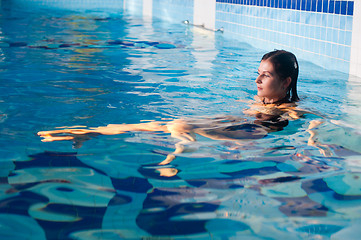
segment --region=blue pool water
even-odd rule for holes
[[[138,123],[146,121],[169,121],[181,118],[204,119],[228,115],[253,120],[242,113],[256,92],[254,81],[260,58],[264,52],[241,42],[186,25],[139,18],[120,12],[61,12],[53,11],[33,12],[3,7],[0,13],[0,144],[0,187],[0,239],[341,239],[356,239],[360,231],[361,201],[360,136],[357,94],[360,84],[345,74],[327,71],[300,59],[299,107],[314,113],[290,122],[282,131],[272,132],[262,139],[243,141],[212,140],[197,135],[197,141],[187,144],[188,151],[178,154],[176,159],[168,165],[158,166],[179,140],[160,132],[131,132],[119,135],[90,136],[81,146],[73,146],[71,141],[42,142],[36,132],[70,126],[94,127],[120,123]],[[315,130],[321,149],[308,145],[310,134],[308,127],[312,120],[323,120],[322,124]]]

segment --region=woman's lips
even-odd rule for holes
[[[261,87],[257,87],[257,90],[262,90],[262,88]]]

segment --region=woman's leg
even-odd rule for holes
[[[38,135],[43,138],[42,141],[47,142],[67,140],[73,140],[77,136],[92,134],[99,135],[115,135],[133,131],[155,131],[168,132],[167,126],[163,123],[159,122],[147,122],[149,123],[131,124],[111,124],[104,126],[93,128],[84,128],[84,129],[73,127],[69,127],[57,130],[47,131],[42,131],[38,132]]]

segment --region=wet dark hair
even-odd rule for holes
[[[298,62],[296,57],[293,53],[283,50],[275,50],[265,54],[262,58],[262,60],[267,60],[272,63],[276,73],[280,77],[283,82],[287,77],[291,77],[291,82],[287,90],[287,94],[286,98],[292,102],[300,100],[297,93],[297,82],[299,71],[299,67]]]

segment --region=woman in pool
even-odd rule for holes
[[[297,93],[297,82],[299,70],[297,60],[294,54],[283,50],[276,50],[265,54],[262,58],[258,71],[258,76],[255,81],[257,86],[257,95],[250,108],[244,112],[255,117],[254,122],[247,122],[242,118],[229,116],[218,118],[211,118],[199,120],[187,120],[179,119],[169,122],[153,122],[134,124],[111,124],[100,127],[83,129],[74,127],[50,131],[42,131],[37,134],[43,138],[42,142],[48,142],[60,140],[72,140],[78,148],[84,140],[88,140],[91,136],[102,135],[110,135],[119,134],[131,131],[159,131],[169,133],[174,137],[181,140],[176,146],[175,152],[167,156],[167,159],[160,164],[167,164],[175,158],[175,154],[180,153],[184,150],[184,144],[196,140],[196,134],[218,140],[241,140],[258,139],[264,137],[268,132],[282,130],[288,123],[288,119],[296,119],[305,112],[297,109],[294,103],[299,100]]]

